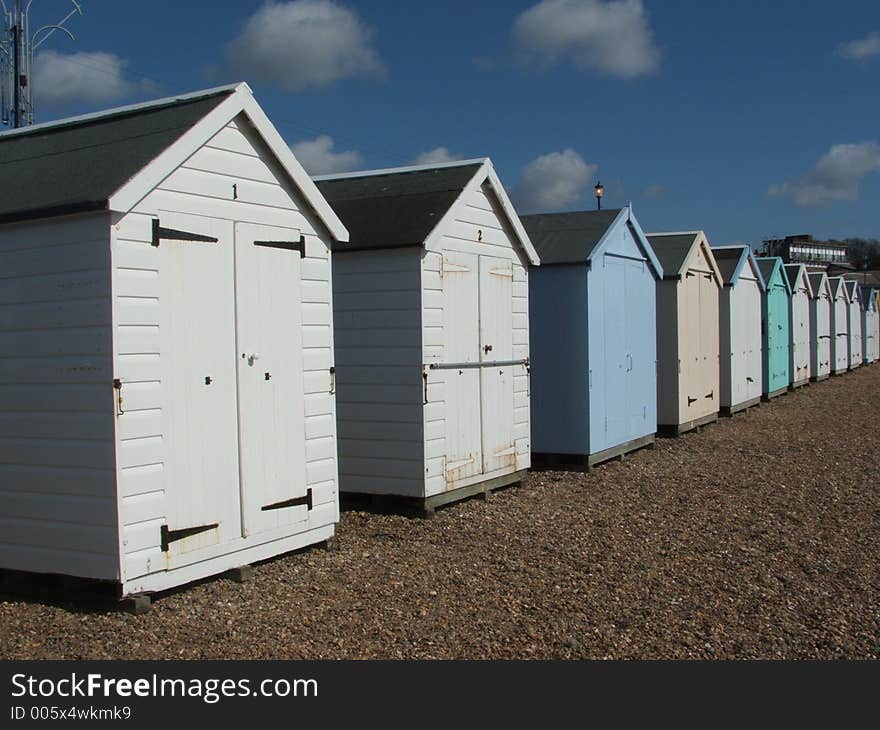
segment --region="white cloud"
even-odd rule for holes
[[[342,79],[353,77],[383,77],[385,68],[372,44],[373,32],[355,12],[330,0],[297,0],[282,2],[268,0],[246,23],[239,36],[227,45],[226,53],[229,70],[244,78],[265,81],[288,91],[296,91],[325,86]]]
[[[155,86],[150,81],[133,82],[125,77],[125,61],[114,54],[105,52],[78,52],[66,54],[47,49],[38,53],[34,58],[33,73],[33,93],[36,106],[54,109],[75,105],[99,104],[154,90]]]
[[[864,60],[875,55],[880,55],[880,33],[874,32],[863,38],[840,44],[838,47],[838,53],[843,57],[856,60]]]
[[[417,165],[437,164],[456,161],[464,159],[461,155],[453,154],[443,145],[432,150],[422,153],[415,158],[412,164]]]
[[[650,199],[657,199],[665,197],[667,193],[667,188],[660,184],[655,184],[647,187],[643,192],[643,197]]]
[[[544,0],[516,17],[513,28],[513,37],[523,61],[547,68],[568,59],[580,70],[594,70],[618,77],[631,78],[652,73],[658,68],[661,60],[661,53],[655,43],[642,0]]]
[[[862,179],[871,172],[880,171],[880,144],[874,140],[857,144],[844,144],[834,145],[816,164],[814,169],[794,180],[770,187],[768,194],[772,196],[789,197],[796,205],[805,207],[821,205],[839,201],[856,201],[859,197],[859,185]]]
[[[513,197],[520,212],[549,212],[558,210],[576,203],[580,200],[585,188],[591,184],[598,169],[598,165],[586,163],[578,153],[570,148],[560,152],[555,152],[540,156],[526,165],[518,182],[513,189]]]
[[[317,175],[347,172],[357,169],[362,165],[362,157],[360,153],[354,150],[342,151],[338,152],[334,151],[335,141],[328,135],[321,135],[311,140],[304,140],[290,146],[297,159],[310,175]]]

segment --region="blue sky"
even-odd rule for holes
[[[68,22],[77,41],[55,34],[34,68],[39,121],[240,80],[247,81],[272,120],[303,161],[316,172],[405,165],[432,151],[431,159],[490,156],[521,211],[594,208],[593,185],[597,177],[605,184],[608,208],[632,201],[646,231],[703,228],[717,245],[805,231],[820,237],[880,236],[880,5],[877,1],[749,0],[542,0],[427,3],[343,0],[200,2],[80,0],[85,14]],[[34,0],[31,25],[55,21],[67,12],[69,0]]]

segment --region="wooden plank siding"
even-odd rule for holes
[[[333,291],[333,310],[336,344],[337,423],[339,435],[339,455],[340,489],[344,492],[399,495],[419,497],[424,495],[423,394],[420,306],[421,302],[419,267],[421,249],[415,247],[406,249],[334,253]]]
[[[0,228],[0,511],[0,567],[112,579],[119,577],[114,460],[109,214],[62,217]]]

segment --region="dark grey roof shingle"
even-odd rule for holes
[[[783,268],[788,279],[789,284],[792,289],[796,288],[799,271],[803,264],[785,264]]]
[[[808,276],[814,296],[816,296],[819,294],[822,284],[822,280],[825,274],[821,272],[816,273],[808,273]]]
[[[483,163],[470,164],[370,175],[317,180],[316,184],[350,233],[350,242],[342,247],[341,251],[388,248],[421,245],[477,172]]]
[[[698,235],[695,231],[686,233],[666,235],[660,234],[648,235],[648,240],[663,269],[665,278],[672,278],[678,275]]]
[[[772,257],[761,257],[756,259],[757,263],[768,289],[770,288],[770,281],[775,267],[779,259]]]
[[[0,223],[81,211],[105,208],[109,197],[232,93],[228,88],[202,97],[170,101],[165,104],[109,113],[77,121],[0,135],[0,178],[3,182],[0,198]]]
[[[619,214],[621,209],[611,209],[600,211],[587,211],[563,213],[524,215],[519,217],[540,257],[541,265],[556,264],[585,263],[600,240]]]
[[[733,246],[731,247],[712,248],[712,252],[718,267],[721,273],[723,283],[728,285],[733,283],[733,278],[743,257],[748,255],[748,246]]]

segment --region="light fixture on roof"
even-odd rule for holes
[[[604,192],[604,188],[600,181],[597,181],[595,188],[595,193],[597,201],[597,210],[601,210],[601,200]]]

